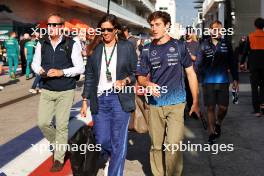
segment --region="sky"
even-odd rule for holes
[[[197,10],[193,8],[193,7],[198,4],[191,3],[195,0],[176,0],[176,21],[184,26],[191,25],[192,25],[193,18],[196,18],[197,16]]]

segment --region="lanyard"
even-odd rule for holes
[[[117,43],[116,42],[112,50],[111,54],[108,61],[105,47],[104,45],[104,51],[106,66],[107,70],[109,70],[109,68],[112,58],[114,51],[116,47]]]

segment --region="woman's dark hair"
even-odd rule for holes
[[[167,25],[169,22],[171,25],[171,19],[170,14],[166,13],[168,12],[160,11],[156,11],[151,14],[149,16],[147,20],[150,25],[151,21],[153,21],[153,20],[161,18],[165,25]]]
[[[108,14],[104,16],[103,17],[100,21],[97,26],[99,28],[101,28],[102,23],[106,22],[110,22],[114,27],[116,29],[120,29],[120,25],[118,20],[116,16],[112,14]]]
[[[94,50],[98,44],[102,41],[102,36],[100,35],[95,35],[94,39],[92,41],[88,46],[87,44],[86,52],[87,50],[87,55],[88,57],[92,55]]]
[[[262,18],[257,18],[254,23],[256,28],[261,29],[263,29],[264,27],[264,19]]]

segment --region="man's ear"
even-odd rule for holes
[[[168,22],[165,27],[166,27],[166,31],[169,31],[170,29],[171,24],[172,23]]]

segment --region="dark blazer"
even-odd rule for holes
[[[99,81],[101,69],[102,57],[103,47],[103,43],[100,43],[95,49],[93,53],[87,60],[85,72],[85,82],[82,97],[85,97],[90,100],[90,109],[92,114],[98,114],[98,103],[97,92]],[[131,86],[135,84],[136,80],[135,73],[136,75],[137,55],[135,49],[132,43],[128,41],[123,40],[119,40],[117,44],[117,56],[116,79],[121,80],[129,76],[131,80],[131,84],[127,86]],[[118,95],[122,108],[126,112],[130,112],[135,110],[135,93],[124,93],[120,92]]]

